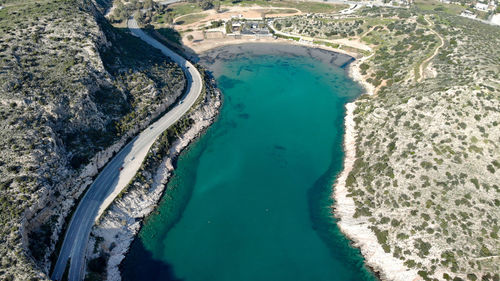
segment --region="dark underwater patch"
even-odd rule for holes
[[[235,87],[238,84],[242,83],[242,82],[236,79],[233,79],[228,77],[224,75],[223,75],[218,79],[218,83],[220,86],[220,88],[226,89],[230,89]]]

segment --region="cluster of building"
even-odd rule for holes
[[[460,15],[460,16],[468,18],[474,19],[478,16],[473,12],[468,10],[464,10]]]
[[[489,0],[486,0],[482,1],[477,1],[470,4],[473,4],[473,9],[480,11],[487,12],[494,11],[497,9],[497,5],[495,1],[494,0],[488,1]],[[441,0],[439,1],[445,4],[458,4],[458,5],[462,4],[462,2],[455,0]]]
[[[474,9],[481,11],[487,12],[494,11],[497,9],[497,6],[495,2],[493,1],[488,2],[490,3],[486,2],[487,3],[478,2],[475,4]]]
[[[478,0],[480,1],[473,2],[468,5],[471,9],[464,10],[460,15],[461,16],[473,19],[477,19],[478,15],[478,12],[488,13],[489,17],[488,20],[483,20],[484,22],[488,22],[492,24],[500,25],[500,14],[494,14],[498,7],[498,4],[493,0]],[[460,5],[462,3],[455,0],[439,0],[445,4],[456,4]]]
[[[242,36],[253,36],[257,37],[268,36],[273,36],[269,30],[265,21],[263,20],[253,20],[237,19],[233,18],[232,20],[227,22],[226,24],[230,25],[230,31],[232,32],[227,35]]]

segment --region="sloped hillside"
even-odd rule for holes
[[[374,94],[361,96],[355,103],[352,117],[354,125],[352,136],[355,140],[355,161],[344,182],[339,184],[346,192],[337,198],[336,212],[341,229],[360,247],[369,265],[379,272],[382,280],[499,280],[500,264],[499,224],[500,162],[500,28],[446,13],[441,10],[423,11],[417,8],[399,9],[373,7],[360,9],[357,13],[347,16],[320,14],[301,16],[279,20],[274,26],[294,35],[314,36],[316,41],[348,38],[343,42],[356,42],[369,45],[373,49],[356,66],[361,78],[372,86]],[[346,48],[332,43],[331,47]]]
[[[357,134],[356,161],[347,181],[348,194],[355,202],[356,209],[351,224],[365,224],[373,231],[384,251],[402,262],[407,269],[415,271],[424,280],[499,280],[500,246],[498,242],[500,213],[499,189],[500,177],[500,83],[498,74],[500,70],[500,28],[463,18],[439,14],[417,14],[417,21],[429,36],[433,37],[425,54],[432,59],[427,64],[424,58],[406,61],[413,50],[425,50],[421,46],[413,48],[417,40],[400,40],[390,30],[374,29],[372,38],[378,37],[379,42],[389,42],[388,46],[380,48],[367,63],[367,76],[383,85],[377,95],[365,97],[356,102],[357,107],[354,113]],[[373,10],[374,17],[388,12]],[[442,47],[438,48],[441,37],[443,41]]]
[[[181,69],[156,50],[122,30],[115,29],[107,23],[102,14],[104,8],[87,0],[44,0],[40,1],[9,0],[1,2],[0,20],[0,174],[0,280],[33,280],[46,278],[50,267],[50,258],[66,218],[78,197],[90,183],[100,167],[134,134],[167,109],[183,91],[185,82]]]

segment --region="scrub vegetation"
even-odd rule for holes
[[[364,8],[351,15],[326,15],[346,7],[317,2],[268,1],[201,1],[163,6],[149,0],[116,1],[108,16],[113,28],[102,15],[111,4],[108,0],[44,0],[38,1],[0,0],[0,133],[0,280],[30,280],[47,279],[58,239],[74,203],[102,166],[117,148],[173,103],[183,91],[185,82],[181,69],[156,50],[119,28],[134,13],[141,23],[172,23],[176,17],[181,21],[197,20],[199,16],[187,15],[226,6],[252,6],[293,8],[309,14],[274,20],[274,26],[299,42],[301,36],[314,37],[313,43],[359,52],[334,40],[347,40],[370,46],[372,53],[360,52],[365,58],[359,67],[364,80],[375,87],[375,95],[362,97],[356,101],[357,160],[347,180],[348,190],[357,207],[354,217],[367,222],[385,251],[404,262],[407,268],[416,269],[424,280],[500,280],[500,248],[499,238],[500,202],[500,28],[456,16],[463,8],[421,0],[412,9]],[[149,185],[152,178],[148,171],[157,168],[173,139],[190,125],[190,119],[185,119],[165,133],[152,149],[142,169],[133,182],[136,187]],[[156,31],[171,42],[179,42],[179,35],[169,28]],[[101,260],[89,264],[90,272],[103,273]]]
[[[86,280],[115,280],[115,275],[108,276],[110,266],[118,268],[116,259],[123,256],[128,250],[129,244],[140,228],[139,223],[154,210],[154,207],[160,198],[175,198],[191,193],[185,188],[176,188],[166,184],[170,177],[177,158],[182,148],[186,146],[189,140],[193,140],[201,130],[210,124],[209,119],[215,118],[220,104],[220,92],[216,88],[213,78],[208,72],[198,65],[204,81],[204,87],[200,95],[186,115],[162,133],[154,142],[136,174],[99,219],[98,223],[93,227],[89,244],[93,246],[93,252],[88,259]],[[168,205],[172,210],[176,210],[181,201],[171,200]],[[176,220],[177,216],[171,216],[166,224],[171,226]],[[115,259],[114,263],[109,264],[110,259]],[[95,266],[97,260],[101,266]],[[117,241],[121,241],[119,246]]]
[[[88,183],[83,177],[92,177],[97,171],[97,166],[105,163],[103,151],[121,140],[125,140],[150,122],[158,114],[164,110],[182,93],[185,83],[181,69],[156,50],[124,31],[111,27],[102,15],[104,8],[89,1],[62,0],[26,1],[9,0],[2,2],[3,7],[0,11],[0,142],[2,149],[0,157],[0,280],[34,280],[46,278],[50,267],[49,257],[53,252],[64,221],[74,201]]]
[[[376,94],[372,96],[364,95],[356,102],[357,107],[354,113],[357,135],[357,152],[355,165],[347,179],[348,190],[356,205],[354,218],[366,221],[375,234],[384,251],[403,261],[407,268],[416,269],[423,280],[499,280],[500,246],[499,240],[500,220],[500,109],[500,28],[487,25],[443,12],[402,9],[364,8],[358,14],[344,18],[322,15],[299,16],[280,20],[275,26],[288,33],[324,39],[349,38],[366,44],[373,48],[373,53],[359,66],[364,79],[376,87]]]

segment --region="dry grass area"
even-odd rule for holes
[[[269,7],[273,7],[290,8],[297,9],[304,13],[333,13],[339,11],[348,7],[348,5],[330,3],[326,3],[311,1],[291,1],[287,0],[283,1],[279,1],[271,0],[273,1],[259,0],[247,0],[239,1],[225,0],[220,2],[222,6],[238,6],[245,7],[252,6]]]
[[[438,11],[447,13],[453,15],[458,15],[468,7],[457,4],[446,4],[439,2],[441,1],[433,0],[416,0],[415,2],[415,6],[419,9],[423,11],[427,11],[431,12]]]

